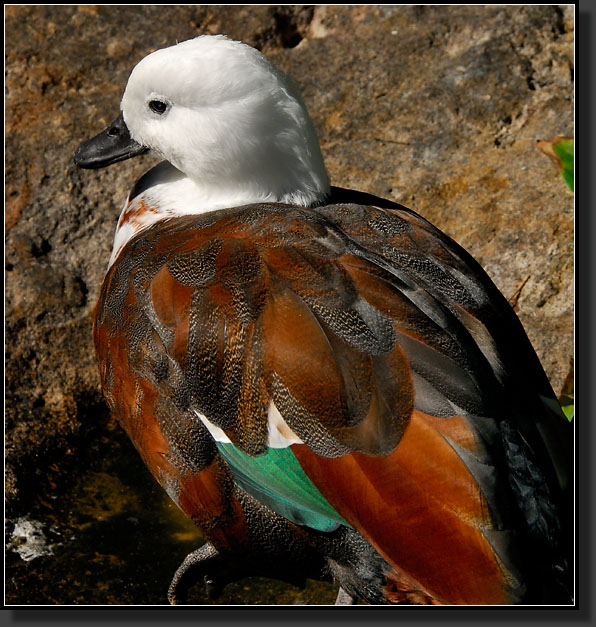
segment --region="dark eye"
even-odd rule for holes
[[[149,108],[155,113],[160,115],[164,113],[165,112],[167,108],[167,104],[165,102],[157,100],[151,100],[148,104]]]

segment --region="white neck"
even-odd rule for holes
[[[261,202],[279,202],[307,206],[323,202],[326,195],[322,192],[315,197],[303,195],[298,192],[276,195],[263,189],[248,186],[224,187],[201,185],[186,176],[166,161],[163,161],[142,176],[133,188],[121,212],[115,234],[113,248],[109,266],[113,264],[119,254],[131,238],[155,223],[161,220],[189,215],[198,215],[219,209],[230,208]]]

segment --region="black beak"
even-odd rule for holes
[[[80,145],[74,156],[74,161],[76,165],[82,168],[92,169],[104,167],[123,160],[148,152],[149,149],[133,140],[125,123],[121,113],[108,128],[96,136]]]

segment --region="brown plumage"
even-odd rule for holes
[[[262,569],[284,578],[334,575],[351,595],[372,602],[479,604],[541,602],[547,590],[558,590],[553,599],[564,599],[565,566],[559,519],[566,483],[565,443],[558,434],[568,426],[539,397],[554,398],[551,389],[515,315],[478,265],[457,245],[413,212],[376,198],[381,207],[344,202],[370,199],[335,189],[336,203],[312,209],[262,204],[157,222],[131,240],[107,274],[97,309],[95,339],[106,398],[159,482],[224,556],[236,551],[238,565],[259,555]],[[234,476],[196,411],[223,430],[235,448],[252,457],[267,452],[267,411],[272,401],[301,442],[290,448],[308,477],[349,527],[323,535],[285,520],[259,505],[234,482]],[[289,572],[280,572],[279,559],[287,560]],[[346,532],[361,537],[340,543]],[[237,576],[251,568],[238,566]],[[345,575],[348,563],[358,564]],[[292,555],[287,546],[300,546]]]

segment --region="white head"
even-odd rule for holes
[[[219,190],[226,188],[231,199],[237,196],[248,201],[277,201],[306,205],[322,201],[329,192],[329,182],[313,124],[299,94],[288,78],[253,47],[220,36],[205,35],[147,55],[132,71],[121,104],[123,117],[133,139],[168,161],[195,183],[206,197],[219,195]]]

